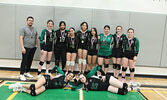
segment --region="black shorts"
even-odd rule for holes
[[[77,51],[74,47],[74,49],[72,48],[68,48],[67,51],[67,53],[77,53]]]
[[[131,52],[126,51],[123,53],[123,57],[127,58],[131,60],[133,60],[133,59],[135,55],[135,54]]]
[[[108,91],[108,87],[110,86],[109,79],[111,78],[106,76],[106,78],[105,82],[101,82],[100,86],[99,87],[98,91]]]
[[[45,87],[45,89],[49,89],[50,85],[51,84],[49,84],[51,80],[50,79],[50,75],[44,75],[44,77],[46,81],[44,85]]]
[[[44,45],[44,49],[43,50],[48,52],[52,52],[53,50],[52,49],[52,45]]]
[[[106,56],[98,55],[98,57],[101,57],[107,59],[111,59],[112,55]]]
[[[96,55],[94,56],[97,56],[97,50],[89,49],[88,51],[88,55],[92,56]]]
[[[78,47],[78,49],[83,49],[88,50],[88,46],[84,44],[79,44]]]
[[[112,53],[112,57],[118,58],[122,58],[123,54],[123,50],[120,48],[113,48]]]

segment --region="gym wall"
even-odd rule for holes
[[[53,19],[55,23],[54,29],[58,29],[58,25],[61,20],[65,21],[67,25],[67,29],[72,26],[77,30],[81,29],[80,28],[80,23],[84,21],[88,22],[89,26],[89,30],[92,27],[96,27],[99,33],[103,32],[103,28],[106,24],[110,25],[111,29],[111,33],[115,33],[115,27],[120,24],[123,28],[123,33],[127,34],[126,31],[129,27],[133,27],[135,30],[135,36],[139,38],[140,44],[140,49],[138,58],[137,65],[144,66],[163,67],[167,67],[167,61],[166,63],[167,55],[167,19],[167,15],[163,14],[145,13],[138,12],[122,11],[112,10],[108,10],[85,8],[80,8],[49,6],[22,5],[14,4],[0,4],[0,10],[1,14],[0,19],[1,24],[0,25],[1,29],[0,30],[0,58],[15,59],[21,59],[21,51],[19,41],[19,29],[26,25],[26,19],[29,15],[34,17],[34,27],[37,28],[38,36],[40,36],[42,29],[46,28],[46,23],[48,19]],[[40,57],[40,49],[39,46],[36,52],[34,59],[39,61]]]

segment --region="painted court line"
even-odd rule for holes
[[[79,100],[83,100],[83,90],[81,88],[79,91]]]
[[[167,100],[167,98],[156,90],[154,89],[153,88],[154,91],[166,100]]]
[[[0,84],[0,87],[4,85],[6,82],[5,80],[4,82]]]
[[[18,92],[15,92],[9,96],[6,100],[11,100],[15,97],[13,96],[16,96]]]

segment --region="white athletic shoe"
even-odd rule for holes
[[[140,87],[132,87],[132,90],[140,91]]]
[[[37,79],[39,79],[42,75],[40,73],[38,76],[37,74]]]
[[[22,87],[22,84],[19,82],[17,82],[17,83],[9,85],[9,89],[20,88]]]
[[[25,81],[26,79],[24,75],[20,75],[19,78],[21,81]]]
[[[33,77],[30,73],[26,73],[25,75],[26,77],[33,78]]]
[[[17,92],[15,91],[20,92],[24,92],[28,89],[21,87],[17,88],[15,88],[14,87],[13,92]]]
[[[132,87],[140,87],[142,85],[138,82],[134,82],[130,85],[132,85]]]

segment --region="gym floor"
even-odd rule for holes
[[[126,95],[120,95],[112,93],[105,91],[89,91],[87,92],[83,90],[78,91],[74,91],[61,89],[51,89],[47,90],[43,93],[37,96],[33,97],[30,95],[26,93],[14,92],[11,91],[13,90],[9,90],[8,87],[11,84],[19,81],[18,79],[19,75],[19,71],[0,70],[0,87],[1,95],[0,93],[1,99],[2,100],[25,100],[43,100],[47,98],[49,100],[54,100],[52,99],[61,100],[94,100],[92,99],[99,100],[110,100],[108,99],[117,100],[167,100],[167,88],[166,83],[167,85],[167,79],[163,78],[157,78],[135,77],[134,81],[136,82],[140,82],[142,84],[141,89],[140,91],[131,91]],[[36,73],[34,72],[30,72],[33,76],[34,74],[34,78],[29,79],[26,81],[21,83],[24,84],[30,84],[35,82],[36,80]],[[126,81],[127,83],[129,79],[127,77]],[[121,80],[120,76],[119,79],[120,80]]]

